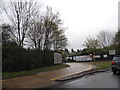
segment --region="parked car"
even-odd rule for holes
[[[113,59],[111,63],[112,65],[112,72],[115,74],[118,72],[116,71],[120,71],[120,55],[116,55]]]

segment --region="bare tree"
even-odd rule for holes
[[[43,25],[43,21],[42,17],[38,19],[40,20],[37,22],[35,21],[31,24],[30,29],[28,33],[28,39],[30,40],[29,44],[33,47],[37,49],[43,49],[43,42],[44,32]]]
[[[0,0],[0,15],[1,13],[3,4],[3,0]]]
[[[95,49],[100,48],[100,41],[99,43],[98,39],[95,39],[91,37],[87,38],[83,45],[84,46],[88,49]]]
[[[30,40],[31,43],[32,41],[31,45],[35,48],[40,49],[45,49],[49,50],[51,49],[58,50],[66,46],[67,44],[67,39],[64,34],[64,30],[66,30],[62,28],[61,18],[60,20],[59,17],[59,13],[57,12],[58,13],[53,13],[52,8],[48,7],[47,8],[47,12],[46,10],[45,14],[41,15],[38,15],[37,19],[36,17],[33,23],[31,24],[30,29],[28,33],[28,37]]]
[[[115,35],[114,33],[105,31],[103,31],[99,32],[99,34],[97,36],[97,37],[103,48],[109,46],[113,43],[113,39]]]
[[[9,9],[4,8],[4,10],[6,13],[6,14],[8,17],[11,23],[14,28],[11,32],[12,36],[13,35],[17,42],[19,46],[23,46],[24,45],[24,41],[26,37],[27,32],[29,28],[29,26],[30,26],[33,19],[36,15],[38,13],[38,9],[37,11],[36,6],[37,2],[35,2],[29,1],[31,2],[23,1],[19,1],[17,2],[10,2],[10,6]]]
[[[3,0],[0,0],[0,24],[2,21],[2,14],[4,5]]]

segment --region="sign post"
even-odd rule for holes
[[[109,55],[115,55],[115,50],[109,50]]]

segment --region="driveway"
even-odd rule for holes
[[[49,71],[40,73],[38,73],[35,75],[21,77],[10,79],[2,80],[3,89],[4,88],[42,88],[46,87],[60,83],[61,82],[54,81],[59,78],[68,76],[74,74],[82,72],[87,70],[91,70],[93,67],[93,66],[87,63],[66,63],[70,65],[70,67],[60,69],[56,70]]]

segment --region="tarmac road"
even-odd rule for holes
[[[120,74],[118,74],[114,75],[111,71],[106,71],[108,72],[102,72],[96,73],[92,75],[87,75],[81,78],[78,78],[71,81],[60,84],[54,86],[48,87],[51,88],[118,88],[119,87],[120,89]]]
[[[10,79],[2,80],[2,87],[5,88],[42,88],[52,85],[58,84],[59,82],[54,81],[59,78],[71,75],[77,73],[82,72],[87,70],[91,70],[93,67],[92,65],[85,63],[66,63],[70,65],[70,67],[60,69],[56,70],[49,71],[40,73],[38,73],[35,75],[20,77]]]

